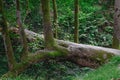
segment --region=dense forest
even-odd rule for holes
[[[65,0],[67,1],[61,0],[0,0],[0,66],[0,80],[119,80],[120,78],[120,38],[120,0]]]

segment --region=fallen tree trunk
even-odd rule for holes
[[[67,41],[61,40],[57,40],[56,38],[56,43],[57,41],[58,45],[65,47],[69,52],[69,56],[68,54],[67,59],[81,66],[95,67],[99,66],[99,65],[104,63],[108,61],[112,56],[120,56],[120,50],[109,48],[100,47],[96,46],[81,44],[79,44]],[[25,29],[25,31],[27,38],[29,41],[33,41],[37,39],[43,39],[44,37],[43,35],[35,33],[35,32]],[[19,32],[17,28],[11,28],[10,30],[18,34],[18,32]]]
[[[109,48],[95,46],[82,44],[79,44],[67,41],[61,40],[57,40],[56,38],[56,42],[60,45],[68,49],[69,53],[68,58],[69,60],[74,62],[80,65],[81,66],[97,67],[98,66],[101,64],[105,63],[106,62],[113,56],[120,56],[120,50]],[[43,38],[43,36],[34,32],[30,31],[26,29],[25,32],[27,36],[27,38],[31,41],[39,38]]]
[[[85,66],[95,68],[102,64],[106,62],[113,56],[120,56],[120,50],[108,48],[101,47],[88,45],[83,44],[79,44],[67,41],[61,40],[59,40],[55,39],[55,40],[57,44],[52,47],[55,49],[51,50],[45,50],[47,49],[40,51],[42,50],[38,51],[35,51],[37,52],[33,54],[29,54],[27,58],[19,63],[16,63],[16,65],[12,71],[10,71],[4,75],[3,76],[3,77],[16,76],[19,74],[32,64],[38,61],[42,61],[49,58],[49,59],[51,58],[55,58],[53,59],[57,58],[58,60],[58,57],[64,59],[71,61],[81,66]],[[37,39],[43,39],[43,36],[34,32],[30,31],[26,29],[25,28],[25,32],[29,41],[33,41]],[[10,29],[13,31],[17,33],[18,34],[17,28],[15,29]]]
[[[120,50],[108,48],[101,47],[89,45],[82,44],[78,44],[71,42],[60,40],[55,40],[59,43],[57,44],[64,46],[68,48],[71,54],[70,55],[70,59],[80,65],[92,67],[96,67],[100,65],[101,64],[105,63],[106,62],[113,56],[120,56]]]

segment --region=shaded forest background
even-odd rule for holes
[[[79,30],[79,37],[80,43],[82,43],[96,45],[102,46],[111,47],[112,43],[113,21],[113,6],[114,2],[113,1],[91,0],[89,1],[83,0],[79,2],[80,4],[79,23],[80,21]],[[57,0],[58,16],[58,22],[59,26],[58,31],[59,36],[58,38],[60,39],[69,40],[73,41],[74,25],[74,5],[73,0],[63,1],[62,0],[60,1]],[[35,31],[33,32],[43,33],[42,20],[42,13],[41,9],[40,0],[35,1],[31,0],[29,0],[29,3],[23,0],[24,1],[20,0],[22,9],[21,10],[22,18],[24,25],[24,27],[29,29],[30,30]],[[10,27],[16,27],[16,19],[15,2],[11,0],[8,0],[10,1],[5,0],[6,14],[8,23]],[[51,20],[53,16],[52,0],[51,3]],[[26,13],[27,10],[27,15]]]

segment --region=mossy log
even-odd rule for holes
[[[22,72],[28,67],[32,64],[33,64],[39,61],[39,62],[42,61],[46,59],[48,59],[53,58],[51,59],[58,57],[62,57],[60,56],[64,57],[62,56],[67,56],[67,54],[61,54],[61,52],[57,50],[40,50],[38,51],[34,52],[36,53],[30,54],[29,54],[27,58],[24,60],[16,64],[13,69],[7,72],[6,74],[2,75],[1,79],[4,78],[13,77],[17,76]]]
[[[120,50],[109,48],[95,46],[82,44],[79,44],[72,42],[61,40],[59,40],[55,39],[55,40],[58,44],[59,45],[67,49],[68,51],[68,56],[66,56],[67,60],[69,60],[81,66],[96,67],[97,67],[101,64],[102,64],[106,62],[113,56],[120,56]],[[43,35],[35,33],[35,32],[25,29],[25,31],[27,38],[29,41],[33,41],[40,38],[40,39],[42,38],[43,40],[44,36]],[[12,28],[9,30],[13,31],[18,34],[18,29],[16,28]],[[62,51],[64,51],[63,49]]]
[[[4,75],[2,76],[5,77],[16,76],[23,71],[32,64],[37,62],[38,61],[43,61],[43,60],[52,58],[57,59],[61,58],[75,63],[79,65],[80,66],[85,66],[94,68],[99,67],[99,65],[103,64],[109,60],[112,56],[120,56],[120,50],[109,48],[100,47],[96,46],[81,44],[79,44],[67,41],[61,40],[59,40],[55,39],[55,40],[57,44],[53,46],[54,50],[40,50],[35,52],[37,53],[29,54],[27,58],[19,63],[18,62],[12,71],[10,71]],[[39,38],[43,38],[43,36],[34,32],[30,31],[26,29],[25,28],[25,32],[29,41],[34,41],[34,40]],[[17,29],[18,30],[17,28],[13,29],[9,29],[12,31],[16,32],[18,35],[17,31],[18,33]]]
[[[99,66],[99,65],[104,63],[108,61],[112,56],[120,56],[120,50],[109,48],[95,46],[82,44],[79,44],[67,41],[61,40],[56,40],[58,39],[54,40],[58,43],[58,45],[65,47],[69,52],[68,55],[69,53],[68,58],[69,60],[74,62],[80,65],[81,66],[85,66],[94,67]],[[43,38],[43,35],[38,34],[29,30],[25,29],[25,32],[29,41],[32,41],[39,38]]]
[[[85,66],[94,67],[98,67],[98,66],[107,62],[108,62],[109,59],[113,56],[120,56],[120,50],[109,48],[95,46],[82,44],[77,44],[72,42],[60,40],[56,40],[59,45],[67,47],[70,53],[70,60],[80,65]]]

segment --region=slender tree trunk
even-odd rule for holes
[[[16,63],[16,61],[14,55],[12,46],[11,41],[9,35],[8,28],[7,27],[7,23],[5,17],[4,11],[2,10],[4,10],[3,7],[3,0],[0,0],[0,27],[2,27],[2,34],[4,42],[4,44],[5,48],[8,61],[9,68],[11,71],[14,67]]]
[[[53,47],[55,43],[53,36],[52,28],[51,24],[50,15],[50,1],[48,0],[41,0],[42,4],[43,20],[44,32],[45,44],[46,48],[51,49],[52,45]]]
[[[75,28],[74,33],[74,42],[78,43],[79,41],[79,30],[78,32],[79,28],[79,0],[74,0],[75,11],[74,12],[74,24]]]
[[[17,20],[17,24],[19,28],[21,37],[22,44],[23,48],[23,53],[22,51],[23,55],[22,53],[22,59],[25,59],[27,57],[28,53],[28,48],[27,44],[26,35],[24,31],[24,29],[22,25],[21,17],[20,8],[20,4],[19,0],[16,0],[16,8]]]
[[[23,20],[23,22],[25,22],[26,18],[29,13],[29,0],[26,0],[26,12],[25,16]]]
[[[114,33],[113,37],[112,46],[112,48],[116,49],[120,49],[120,44],[118,39]]]
[[[57,38],[58,38],[58,34],[57,30],[58,28],[58,21],[57,17],[58,17],[57,11],[57,7],[56,0],[52,0],[53,2],[53,11],[54,17],[53,15],[54,19],[53,21],[55,22],[53,22],[54,28],[54,37]]]
[[[113,48],[115,48],[119,49],[120,45],[119,47],[120,43],[120,0],[115,0],[114,10],[115,8],[114,15],[114,29],[113,42]]]

